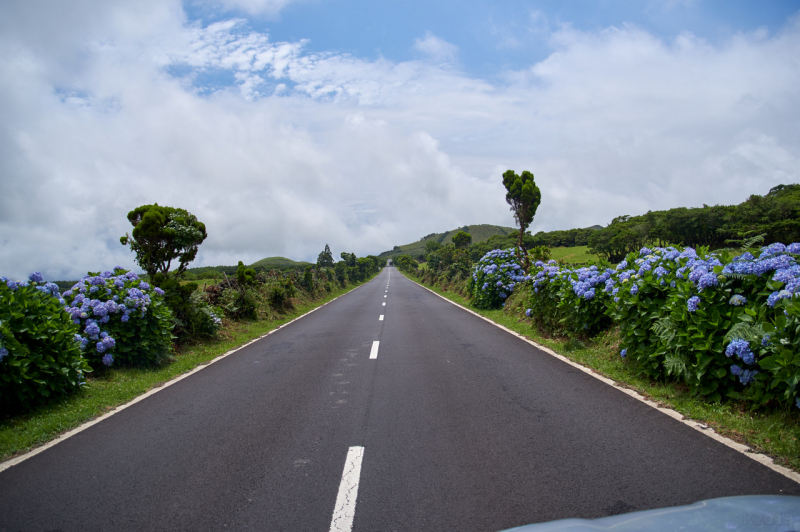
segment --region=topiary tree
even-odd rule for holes
[[[507,170],[503,175],[503,183],[507,191],[506,200],[510,206],[519,227],[517,250],[518,256],[522,256],[525,273],[529,270],[530,265],[523,241],[523,235],[533,219],[541,200],[541,193],[535,183],[533,173],[524,170],[521,175],[517,175],[513,170]]]
[[[242,289],[247,285],[254,284],[256,276],[256,271],[251,268],[247,268],[242,261],[239,260],[237,270],[237,280],[239,284]]]
[[[331,251],[327,243],[324,250],[319,254],[317,262],[317,266],[320,268],[325,267],[334,267],[334,262]]]
[[[463,231],[459,231],[459,232],[451,238],[456,248],[459,249],[467,248],[472,243],[472,238],[470,234]]]
[[[179,275],[185,271],[186,267],[196,256],[199,246],[207,237],[205,225],[197,220],[195,216],[183,209],[163,206],[157,204],[143,205],[129,212],[127,216],[133,227],[132,235],[127,234],[119,239],[121,243],[129,246],[136,255],[136,263],[154,280],[156,273],[168,274],[172,261],[178,258],[179,266],[174,274]]]

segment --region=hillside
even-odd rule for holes
[[[432,233],[423,237],[418,241],[413,243],[396,246],[391,250],[381,253],[378,257],[385,258],[392,258],[399,255],[407,254],[413,257],[424,254],[425,244],[428,240],[433,240],[443,244],[452,242],[452,237],[460,231],[465,231],[471,235],[473,244],[485,241],[495,235],[506,235],[516,230],[515,228],[484,224],[465,226],[441,233]]]
[[[267,257],[250,265],[251,268],[256,269],[263,268],[267,270],[275,268],[276,269],[283,269],[299,267],[304,267],[312,264],[311,263],[300,261],[294,261],[290,259],[282,257]]]
[[[290,269],[298,267],[304,267],[310,264],[306,262],[299,262],[283,257],[267,257],[248,266],[256,270],[285,269]],[[211,266],[188,268],[187,272],[201,277],[210,272],[224,272],[229,275],[236,273],[237,265],[228,266],[224,265],[222,266]]]

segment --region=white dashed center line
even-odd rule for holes
[[[382,306],[385,306],[387,304],[384,302],[383,301]]]
[[[379,320],[380,321],[384,321],[384,315],[380,315]]]
[[[380,341],[374,341],[371,349],[369,358],[372,359],[376,359],[378,354],[379,345]]]
[[[364,450],[363,446],[354,446],[349,448],[344,467],[330,527],[330,532],[351,532],[355,513],[361,466]]]

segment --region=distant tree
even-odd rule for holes
[[[345,262],[348,267],[356,267],[356,255],[352,253],[342,252],[340,255],[341,259]]]
[[[241,289],[247,285],[255,283],[256,271],[251,268],[247,268],[242,261],[239,260],[237,270],[237,280]]]
[[[519,227],[517,247],[523,259],[523,266],[526,272],[529,270],[529,262],[523,240],[523,236],[533,219],[541,200],[541,193],[535,183],[533,173],[524,170],[521,175],[517,175],[513,170],[508,170],[503,175],[503,183],[507,191],[506,200],[510,206]]]
[[[311,266],[307,266],[305,269],[303,278],[302,283],[303,287],[310,293],[312,293],[314,288],[313,274]]]
[[[174,272],[177,277],[184,272],[187,266],[196,256],[199,246],[207,237],[205,225],[197,220],[196,216],[183,209],[156,205],[143,205],[129,212],[127,218],[133,226],[132,235],[127,234],[119,239],[121,243],[129,246],[136,255],[135,261],[153,280],[158,272],[167,275],[173,260],[179,259],[179,268]]]
[[[326,244],[324,250],[319,254],[317,262],[317,266],[321,268],[322,267],[334,267],[334,261],[328,244]]]
[[[452,237],[452,241],[457,249],[461,249],[469,247],[472,241],[472,238],[470,234],[463,231],[461,231]]]
[[[428,240],[425,244],[425,250],[426,254],[429,254],[436,251],[437,250],[441,247],[441,243],[440,243],[435,240]]]

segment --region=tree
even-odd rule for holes
[[[136,255],[136,263],[153,279],[157,273],[168,274],[172,261],[178,258],[179,266],[175,273],[176,277],[184,272],[187,266],[196,256],[199,246],[207,237],[205,225],[198,221],[196,217],[184,209],[156,205],[143,205],[129,212],[127,216],[133,227],[132,236],[127,234],[119,239],[121,243],[129,246]]]
[[[353,253],[342,252],[340,255],[341,258],[345,263],[348,267],[355,267],[356,265],[356,255]]]
[[[256,271],[251,268],[247,268],[242,261],[239,260],[237,270],[237,279],[240,289],[243,290],[246,285],[254,284],[256,276]]]
[[[461,249],[469,247],[472,241],[472,238],[470,234],[460,230],[457,234],[452,237],[452,241],[457,249]]]
[[[523,236],[533,219],[541,200],[541,193],[535,183],[533,173],[524,170],[521,175],[517,175],[513,170],[507,170],[503,175],[503,183],[507,191],[506,200],[510,207],[519,226],[517,248],[523,259],[523,266],[526,272],[529,270],[529,262],[523,240]]]
[[[441,243],[435,240],[428,240],[425,244],[425,254],[429,254],[436,251],[441,247]]]
[[[317,266],[321,268],[324,267],[334,267],[334,261],[328,244],[326,244],[324,250],[319,254],[317,262]]]

